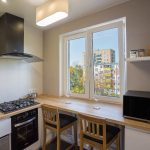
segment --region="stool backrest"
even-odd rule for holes
[[[80,134],[83,134],[93,138],[98,139],[103,141],[103,144],[106,144],[106,123],[105,119],[99,119],[94,117],[88,116],[81,114],[79,114],[80,128]]]
[[[43,117],[44,122],[47,123],[54,125],[57,125],[55,126],[59,125],[58,121],[59,123],[59,113],[57,108],[45,105],[42,105],[42,109]]]

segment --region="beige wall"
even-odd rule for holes
[[[38,93],[43,93],[43,63],[38,63],[32,64],[26,63],[20,60],[2,59],[0,59],[0,102],[13,100],[23,96],[28,93],[30,89],[36,89]],[[25,51],[26,53],[35,54],[36,56],[43,57],[43,36],[42,32],[32,27],[27,24],[25,24],[24,31],[24,43]]]
[[[125,3],[108,9],[104,11],[73,21],[48,30],[44,32],[44,60],[45,58],[44,65],[44,93],[51,95],[59,95],[59,39],[59,35],[63,34],[64,33],[69,32],[82,28],[90,26],[119,18],[124,17],[128,18],[127,19],[127,48],[128,54],[130,49],[148,48],[149,45],[150,47],[150,0],[132,0],[130,1]],[[134,90],[143,90],[150,91],[150,62],[148,63],[140,63],[134,64],[128,63],[127,68],[127,89]]]

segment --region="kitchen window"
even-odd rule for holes
[[[124,63],[125,55],[125,18],[121,18],[123,19],[116,20],[105,24],[101,24],[96,26],[87,28],[73,33],[69,33],[62,36],[64,44],[63,49],[64,47],[64,92],[66,96],[78,97],[85,98],[102,100],[107,101],[107,100],[116,102],[117,101],[119,102],[122,98],[123,93],[125,89],[125,85],[124,81],[125,77],[125,61]]]

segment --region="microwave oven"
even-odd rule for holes
[[[150,92],[136,91],[127,91],[125,95],[123,97],[123,116],[126,118],[134,119],[142,121],[150,122]]]

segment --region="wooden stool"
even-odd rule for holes
[[[74,137],[75,143],[71,145],[67,148],[67,150],[72,148],[73,146],[77,147],[77,119],[75,117],[64,114],[59,113],[58,109],[54,107],[51,107],[47,105],[43,105],[42,108],[44,124],[44,137],[43,146],[43,150],[46,150],[46,129],[49,129],[54,131],[55,133],[56,131],[57,137],[57,150],[60,150],[60,136],[61,132],[69,128],[74,127]]]
[[[80,114],[79,113],[80,129],[80,150],[83,150],[83,144],[85,143],[89,144],[92,148],[95,147],[99,148],[101,150],[107,150],[114,141],[116,141],[117,150],[120,150],[120,129],[116,127],[108,125],[106,125],[106,121],[105,120],[91,117]]]

